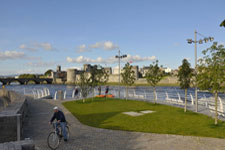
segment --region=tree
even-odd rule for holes
[[[153,61],[153,64],[150,64],[150,66],[146,74],[146,79],[148,83],[148,85],[149,83],[151,87],[152,86],[154,90],[154,103],[156,103],[156,88],[155,88],[156,86],[160,81],[163,77],[163,72],[158,65],[158,61],[157,59],[154,63]]]
[[[184,112],[186,112],[187,106],[187,89],[190,87],[192,75],[193,75],[192,70],[190,67],[190,63],[185,59],[183,59],[182,64],[179,68],[178,75],[178,80],[180,83],[180,87],[181,89],[185,89],[185,103]]]
[[[23,74],[19,75],[19,78],[36,78],[36,75],[34,74]]]
[[[91,81],[91,80],[88,74],[84,72],[80,74],[80,77],[77,83],[77,84],[80,88],[80,90],[83,100],[84,103],[85,101],[85,99],[91,91],[92,90]]]
[[[135,77],[135,73],[132,69],[132,64],[131,66],[128,62],[123,69],[123,72],[121,73],[122,77],[122,83],[126,85],[126,101],[128,97],[128,86],[129,86],[133,85],[136,79]]]
[[[99,66],[98,68],[97,66],[93,68],[90,73],[91,73],[90,79],[91,83],[90,84],[92,88],[93,92],[93,98],[94,96],[94,90],[96,86],[101,86],[101,85],[106,83],[108,80],[109,76],[107,72],[106,73],[105,69]]]
[[[224,90],[225,86],[225,49],[223,45],[217,45],[217,42],[214,42],[212,46],[202,52],[204,56],[204,57],[199,60],[200,63],[198,67],[198,73],[197,80],[199,88],[203,90],[207,90],[211,92],[214,95],[215,99],[215,125],[217,125],[218,121],[218,112],[217,107],[218,93]]]
[[[221,28],[222,26],[225,27],[225,19],[220,25]]]
[[[46,76],[51,76],[51,72],[52,72],[54,71],[50,69],[48,70],[43,74]]]

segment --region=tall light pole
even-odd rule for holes
[[[194,40],[190,39],[187,39],[188,44],[196,43],[195,44],[195,81],[196,79],[195,84],[195,100],[196,112],[198,112],[198,98],[197,83],[197,43],[202,44],[203,44],[203,40],[204,40],[206,44],[208,41],[212,41],[215,39],[212,37],[206,37],[203,35],[199,33],[195,30],[194,33]],[[203,39],[197,40],[197,34],[203,37],[205,38]]]
[[[118,69],[119,67],[118,74],[118,95],[120,99],[120,59],[127,57],[127,55],[122,55],[121,57],[120,53],[120,49],[118,52],[118,55],[115,56],[115,58],[118,58],[118,65],[119,63]]]

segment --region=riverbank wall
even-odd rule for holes
[[[28,113],[28,108],[27,99],[23,96],[15,92],[6,90],[4,89],[0,89],[0,135],[0,143],[6,142],[19,140],[22,138],[23,134],[23,127],[24,121],[26,117],[27,111]]]

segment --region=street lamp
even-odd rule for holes
[[[118,81],[118,95],[120,99],[120,59],[127,57],[127,55],[120,55],[120,49],[118,52],[118,55],[115,56],[115,58],[118,58],[119,68],[118,73],[119,71],[118,76],[119,74],[118,78],[119,76]]]
[[[190,39],[187,39],[187,43],[190,44],[195,43],[195,76],[197,81],[197,43],[202,44],[203,44],[203,40],[206,44],[209,40],[211,42],[215,39],[212,37],[206,37],[203,35],[199,33],[195,30],[194,32],[195,38],[194,40]],[[197,86],[197,82],[196,80],[195,87],[195,100],[196,108],[196,112],[198,112],[198,99]],[[197,42],[197,34],[205,38],[202,40],[203,39],[199,39]]]

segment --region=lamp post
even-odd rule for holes
[[[195,85],[195,100],[196,112],[198,112],[198,99],[197,84],[197,43],[202,44],[203,44],[203,41],[204,41],[206,44],[209,40],[210,42],[214,40],[214,38],[212,37],[206,37],[203,35],[199,33],[195,30],[194,33],[194,40],[190,39],[187,39],[188,44],[196,43],[195,44],[195,80],[196,78]],[[203,40],[201,39],[197,40],[197,34],[203,37],[205,38]]]
[[[122,55],[121,57],[120,53],[120,49],[118,52],[118,55],[115,56],[115,58],[118,58],[119,69],[118,72],[118,95],[120,99],[120,59],[127,57],[127,55]]]

